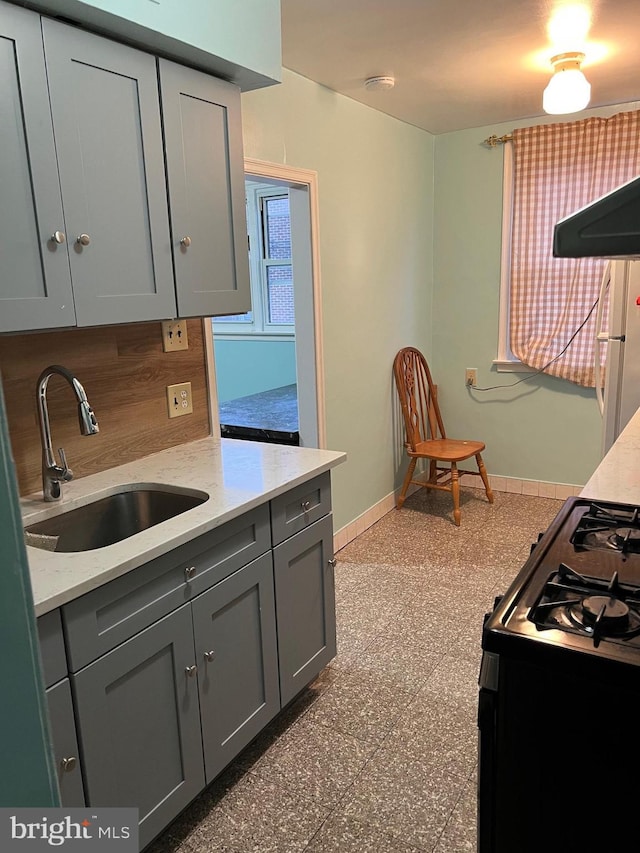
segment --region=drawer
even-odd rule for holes
[[[271,501],[271,525],[273,545],[276,545],[318,520],[331,511],[330,473],[326,472],[321,475],[288,491]]]
[[[67,676],[67,664],[60,610],[56,609],[38,618],[37,624],[43,673],[46,688]]]
[[[70,672],[76,671],[126,640],[270,549],[269,510],[265,504],[178,548],[69,603],[62,608]]]

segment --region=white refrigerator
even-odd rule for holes
[[[599,342],[607,342],[606,353],[606,368],[600,365],[600,346],[596,346],[596,392],[603,417],[602,451],[604,456],[640,405],[640,260],[621,260],[612,260],[604,273],[599,303],[596,335]],[[601,328],[606,314],[604,307],[607,303],[608,292],[608,316],[605,329]],[[603,392],[601,377],[605,379]]]

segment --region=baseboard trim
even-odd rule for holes
[[[490,483],[493,490],[499,492],[511,493],[550,498],[562,500],[574,495],[579,495],[583,488],[581,485],[565,484],[490,475]],[[375,504],[351,522],[334,533],[334,552],[337,552],[382,518],[396,506],[396,499],[398,492],[394,491]],[[464,475],[461,479],[461,486],[483,489],[478,477],[471,475]],[[410,488],[409,495],[420,487],[414,486]]]

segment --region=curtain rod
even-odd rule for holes
[[[489,147],[494,148],[499,144],[503,144],[513,140],[513,134],[506,134],[500,137],[493,135],[484,140],[483,143]]]

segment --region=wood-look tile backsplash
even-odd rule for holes
[[[206,362],[202,320],[189,320],[188,325],[189,349],[171,353],[163,352],[160,322],[50,332],[0,337],[0,365],[12,447],[21,496],[41,490],[41,449],[36,402],[36,381],[42,370],[50,364],[59,364],[70,370],[82,384],[99,423],[100,433],[94,436],[80,436],[75,396],[65,380],[55,374],[48,383],[48,404],[54,452],[62,446],[75,479],[86,476],[210,434],[206,378]],[[168,419],[166,385],[191,381],[194,413],[180,418]]]

